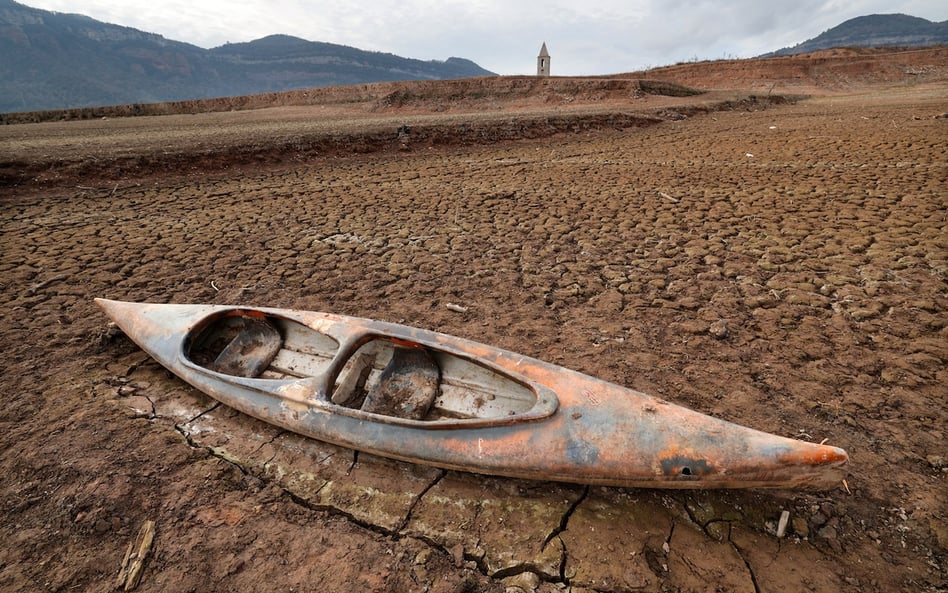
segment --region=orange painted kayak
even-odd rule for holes
[[[385,322],[317,312],[232,306],[134,303],[97,299],[97,304],[136,343],[170,371],[199,390],[241,412],[308,437],[381,456],[448,469],[519,478],[626,487],[679,488],[829,488],[840,484],[849,457],[841,448],[777,436],[717,419],[654,397],[516,353],[435,332]]]

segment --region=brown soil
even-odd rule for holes
[[[714,91],[693,98],[604,89],[601,80],[562,79],[519,94],[451,97],[459,83],[408,85],[361,100],[231,111],[0,126],[0,273],[5,404],[0,410],[0,589],[7,591],[112,591],[127,547],[147,519],[157,522],[138,591],[939,591],[948,587],[946,400],[948,231],[948,61],[944,49],[898,55],[873,52],[812,56],[805,85],[789,73],[807,58],[681,65],[667,81]],[[854,459],[845,483],[830,492],[685,492],[595,488],[494,478],[402,464],[300,438],[222,407],[165,372],[111,327],[91,302],[97,296],[134,300],[254,304],[337,312],[406,323],[492,344],[595,375],[756,429],[845,447]],[[782,80],[785,92],[763,92],[748,80]],[[786,537],[776,538],[776,523],[785,509],[791,517]]]

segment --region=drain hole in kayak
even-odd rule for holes
[[[536,405],[537,397],[534,391],[502,374],[468,360],[431,348],[380,338],[364,343],[346,362],[336,381],[331,397],[333,403],[350,408],[383,415],[420,420],[504,418],[529,411]]]

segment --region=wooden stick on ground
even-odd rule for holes
[[[37,283],[33,285],[28,289],[28,293],[32,295],[53,283],[57,282],[66,278],[66,274],[59,274],[54,276],[43,281]]]
[[[135,540],[130,542],[120,569],[115,588],[122,589],[126,592],[134,590],[139,583],[146,558],[150,551],[155,537],[155,522],[151,520],[146,520],[140,529]]]

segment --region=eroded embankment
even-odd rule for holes
[[[246,138],[172,146],[146,140],[118,154],[98,154],[92,157],[85,152],[53,147],[50,152],[32,157],[11,156],[0,160],[0,187],[28,186],[47,187],[77,185],[94,185],[103,179],[112,183],[125,178],[177,174],[198,170],[205,174],[228,169],[251,166],[276,166],[335,156],[394,151],[408,151],[419,148],[489,145],[504,142],[549,137],[558,134],[643,127],[717,111],[756,110],[795,101],[795,97],[751,95],[740,99],[666,107],[643,112],[627,110],[605,110],[566,112],[499,113],[488,117],[466,117],[460,114],[447,120],[418,116],[384,118],[369,127],[347,129],[345,124],[332,131],[317,131],[301,134],[262,134],[248,142]],[[199,128],[220,125],[213,121],[195,123],[195,134],[199,134]]]

